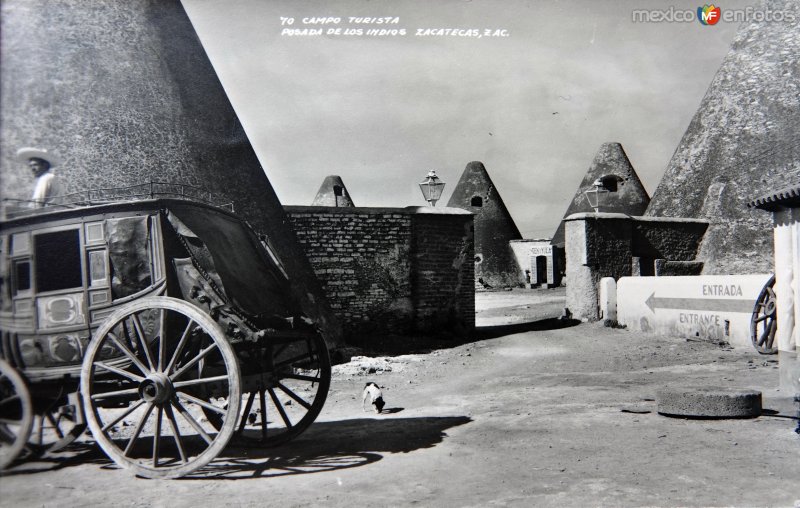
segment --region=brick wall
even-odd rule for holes
[[[406,335],[416,332],[431,333],[445,332],[470,333],[474,325],[474,281],[472,215],[463,212],[447,213],[445,208],[433,213],[424,208],[387,208],[286,206],[285,211],[335,313],[342,323],[345,335],[351,337],[383,333]]]
[[[474,238],[472,214],[446,215],[417,213],[412,216],[412,253],[414,261],[412,275],[412,297],[416,314],[416,327],[425,331],[445,331],[460,334],[469,334],[474,326],[475,305],[474,292]]]

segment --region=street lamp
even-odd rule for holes
[[[599,212],[601,206],[605,203],[605,199],[608,195],[610,191],[605,187],[600,179],[596,179],[590,188],[585,191],[584,192],[590,205],[594,210],[595,214]]]
[[[419,183],[420,189],[422,191],[424,198],[430,205],[435,207],[436,202],[440,199],[445,185],[436,175],[435,170],[432,170],[428,172],[426,179],[423,182]]]

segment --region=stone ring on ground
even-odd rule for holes
[[[762,395],[760,391],[754,390],[741,390],[722,388],[696,387],[682,387],[678,388],[665,388],[656,393],[657,412],[663,415],[694,418],[750,418],[760,416],[762,408]]]

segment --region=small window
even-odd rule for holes
[[[618,192],[618,183],[621,179],[615,175],[607,175],[600,178],[601,183],[605,189],[611,192]]]
[[[69,230],[36,235],[34,242],[35,262],[36,260],[35,277],[37,291],[42,292],[82,287],[81,258],[80,248],[79,229]]]
[[[471,198],[471,206],[476,207],[482,207],[483,199],[479,196],[475,196]]]
[[[343,187],[336,185],[333,186],[334,194],[336,196],[343,196]]]
[[[86,234],[85,236],[87,244],[93,244],[102,243],[104,240],[104,235],[103,222],[97,222],[93,223],[87,223],[85,226],[86,230]]]
[[[13,291],[15,295],[21,292],[27,291],[31,289],[31,269],[29,260],[22,260],[13,262],[13,281],[14,287]]]
[[[30,242],[28,233],[19,233],[17,234],[13,234],[11,238],[11,255],[27,254],[29,251]]]

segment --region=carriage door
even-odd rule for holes
[[[74,227],[67,229],[51,230],[33,234],[33,276],[36,299],[36,327],[40,335],[38,342],[46,364],[53,365],[65,363],[70,364],[80,360],[80,339],[85,337],[87,326],[86,308],[83,271],[81,232],[79,228]]]

